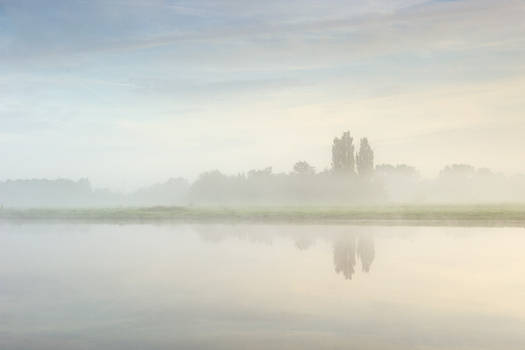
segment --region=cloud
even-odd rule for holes
[[[498,74],[522,75],[525,43],[524,5],[521,1],[504,0],[497,3],[486,0],[450,2],[406,1],[352,1],[336,7],[333,2],[293,1],[287,6],[281,6],[279,2],[193,1],[61,1],[32,20],[41,3],[24,0],[7,6],[12,28],[8,33],[9,49],[0,54],[4,76],[16,72],[39,76],[59,74],[63,80],[54,85],[95,96],[96,100],[105,99],[104,95],[115,94],[115,101],[142,93],[149,99],[153,94],[202,97],[242,91],[246,93],[259,91],[273,81],[283,82],[270,88],[283,89],[343,79],[360,80],[364,74],[369,82],[376,80],[374,71],[389,69],[384,75],[396,79],[393,73],[404,74],[413,69],[410,65],[414,63],[424,77],[430,74],[422,70],[425,60],[439,71],[444,66],[441,62],[464,69],[457,77],[464,76],[468,69],[470,76]],[[387,91],[391,88],[381,85],[374,89]],[[365,71],[361,72],[353,66],[361,66]],[[103,88],[97,81],[109,84]]]
[[[183,50],[191,43],[207,46],[211,49],[224,44],[235,53],[255,59],[256,55],[263,54],[262,59],[290,53],[301,62],[315,51],[319,57],[339,55],[345,57],[366,54],[381,54],[404,50],[429,50],[466,49],[477,47],[502,47],[516,41],[522,42],[525,29],[522,19],[525,13],[524,2],[507,0],[497,2],[485,0],[455,2],[389,1],[377,2],[348,2],[349,5],[337,6],[331,0],[322,5],[316,1],[299,2],[293,1],[285,7],[278,2],[229,1],[213,2],[206,1],[186,3],[180,2],[154,1],[150,3],[141,1],[115,2],[95,1],[91,2],[67,1],[54,2],[54,6],[44,9],[35,17],[37,3],[28,1],[15,2],[5,8],[12,23],[10,51],[12,56],[18,57],[28,53],[38,55],[105,52],[121,52],[182,45]],[[199,49],[195,54],[203,55]]]
[[[33,172],[56,176],[92,176],[95,183],[119,184],[124,175],[135,178],[130,182],[143,184],[163,178],[161,174],[195,176],[198,172],[216,167],[230,173],[273,164],[277,170],[287,170],[297,159],[305,159],[322,169],[327,163],[330,138],[350,127],[357,137],[367,136],[377,145],[378,157],[386,161],[409,161],[427,170],[437,163],[420,151],[426,137],[433,139],[433,151],[439,150],[439,138],[448,135],[451,142],[442,146],[445,155],[459,148],[461,130],[472,137],[471,158],[476,159],[475,145],[482,147],[484,132],[476,132],[477,128],[501,130],[501,147],[493,146],[501,152],[513,153],[510,145],[521,144],[513,130],[522,128],[523,78],[525,74],[525,6],[523,1],[501,0],[428,1],[424,0],[325,1],[309,0],[274,1],[194,0],[190,1],[148,0],[59,0],[55,1],[3,0],[0,15],[0,120],[3,126],[0,136],[4,151],[0,155],[7,177],[40,176]],[[486,162],[511,169],[513,164],[499,162],[495,151]],[[36,153],[40,160],[20,166],[17,158],[29,159]]]

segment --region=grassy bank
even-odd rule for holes
[[[525,204],[523,205],[430,205],[420,206],[410,205],[335,207],[164,207],[130,208],[40,209],[0,209],[0,220],[65,220],[103,222],[139,222],[162,221],[199,222],[291,222],[320,223],[377,223],[394,224],[398,223],[409,224],[467,224],[496,225],[500,224],[525,226]]]

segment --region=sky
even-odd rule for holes
[[[267,1],[242,0],[0,0],[0,180],[22,178],[89,178],[94,186],[127,191],[178,176],[195,179],[201,172],[216,169],[233,174],[272,165],[275,172],[290,171],[295,161],[306,160],[320,170],[330,167],[331,140],[348,129],[357,141],[367,136],[374,150],[377,163],[405,163],[416,167],[426,176],[434,176],[448,163],[466,163],[510,174],[525,172],[525,0],[309,0]]]

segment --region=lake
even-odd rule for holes
[[[525,349],[525,228],[363,226],[329,225],[197,224],[132,224],[8,223],[0,223],[0,349],[119,349],[501,349]]]

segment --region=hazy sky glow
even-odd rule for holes
[[[0,179],[46,177],[89,177],[95,186],[130,189],[175,176],[195,177],[199,172],[217,168],[229,174],[272,165],[276,171],[289,171],[296,160],[307,160],[321,170],[329,165],[331,139],[348,128],[355,137],[368,136],[375,150],[378,163],[409,163],[431,176],[447,163],[464,162],[510,173],[525,172],[525,0],[474,0],[442,1],[396,0],[303,1],[169,0],[0,0]]]

